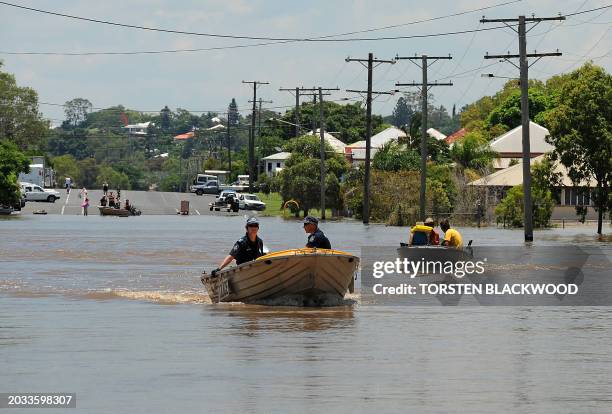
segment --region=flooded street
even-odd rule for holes
[[[229,304],[211,304],[199,279],[202,269],[213,270],[243,232],[244,217],[196,216],[147,216],[126,218],[65,216],[24,216],[0,220],[0,388],[4,390],[77,392],[77,407],[89,412],[189,412],[200,406],[202,412],[405,412],[407,406],[420,413],[457,412],[548,412],[563,413],[612,411],[612,317],[607,307],[420,307],[356,305],[315,309]],[[361,245],[396,245],[407,238],[407,229],[346,221],[321,224],[335,248],[361,255]],[[262,217],[260,235],[271,251],[303,246],[306,239],[300,222]],[[535,244],[597,246],[609,253],[611,241],[597,241],[592,226],[536,231]],[[464,238],[482,246],[521,245],[522,230],[460,228]]]

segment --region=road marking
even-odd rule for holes
[[[65,206],[68,204],[70,196],[70,192],[68,192],[66,196],[66,200],[65,201],[64,206],[62,206],[61,213],[61,215],[64,215]]]
[[[197,215],[201,215],[199,211],[196,209],[194,209],[197,214]]]

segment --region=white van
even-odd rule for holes
[[[25,183],[20,183],[22,195],[24,196],[26,201],[45,201],[54,203],[58,199],[60,199],[60,193],[55,190],[51,189],[44,189],[38,185],[31,183]]]
[[[217,176],[213,175],[205,174],[197,174],[197,175],[194,181],[193,180],[193,185],[200,185],[208,183],[210,181],[218,181]]]

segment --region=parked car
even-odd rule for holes
[[[200,196],[204,194],[219,194],[220,190],[219,186],[218,181],[210,181],[200,184],[195,184],[190,187],[190,192],[195,193]]]
[[[53,203],[57,200],[61,198],[59,192],[55,190],[51,189],[44,189],[36,184],[28,183],[21,183],[21,189],[26,201],[44,201]]]
[[[238,197],[239,203],[239,209],[246,210],[253,210],[262,211],[266,209],[266,204],[259,199],[257,195],[253,194],[242,194]]]
[[[215,201],[210,203],[210,210],[220,211],[222,209],[226,209],[228,212],[231,211],[237,212],[239,209],[238,196],[235,190],[224,190],[216,197]]]

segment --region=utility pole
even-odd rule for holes
[[[255,167],[254,144],[256,107],[257,97],[257,87],[260,85],[269,84],[269,82],[253,81],[244,81],[243,79],[242,83],[247,84],[252,84],[253,88],[252,111],[251,125],[249,133],[249,148],[248,152],[249,164],[249,192],[253,192],[253,185],[255,178]]]
[[[364,188],[363,211],[363,224],[369,224],[370,180],[371,136],[372,132],[371,118],[372,112],[372,94],[394,94],[394,92],[373,92],[372,89],[373,79],[372,81],[374,67],[384,63],[394,64],[396,60],[382,60],[374,58],[373,53],[369,53],[367,59],[356,59],[348,57],[344,60],[347,62],[358,62],[367,68],[368,81],[367,82],[367,91],[347,90],[347,92],[352,92],[361,94],[366,93],[366,152],[365,167]]]
[[[315,135],[316,135],[316,114],[315,110],[317,102],[317,96],[316,92],[313,92],[313,105],[312,124],[312,134]]]
[[[422,107],[421,110],[421,157],[420,192],[420,201],[419,205],[420,213],[419,212],[420,221],[424,221],[426,217],[426,175],[427,153],[428,95],[429,89],[434,86],[453,86],[452,82],[442,83],[435,82],[433,83],[428,83],[428,67],[438,60],[451,60],[452,56],[433,56],[423,55],[419,57],[415,55],[414,57],[404,57],[396,56],[396,60],[408,60],[422,69],[422,83],[396,83],[396,86],[417,86],[421,88]],[[420,59],[422,64],[415,63]],[[428,63],[429,59],[433,62]]]
[[[231,115],[232,113],[228,106],[227,121],[227,129],[226,133],[227,135],[226,139],[227,143],[228,159],[228,168],[229,174],[231,177],[231,132],[230,132],[232,120],[231,119]]]
[[[491,55],[487,54],[483,57],[486,59],[500,59],[508,62],[515,66],[520,72],[521,107],[523,166],[524,216],[524,238],[527,243],[533,241],[533,223],[532,218],[533,214],[531,192],[530,149],[530,125],[528,91],[528,83],[529,79],[528,72],[529,67],[539,61],[542,57],[551,56],[560,56],[563,54],[558,51],[550,53],[527,53],[527,33],[543,21],[565,20],[564,16],[540,18],[534,16],[526,18],[523,14],[517,18],[491,19],[481,19],[480,23],[503,23],[518,34],[519,40],[519,54]],[[519,66],[508,59],[519,58]],[[527,22],[536,23],[527,30],[526,25]],[[508,23],[518,23],[518,30]],[[536,58],[530,65],[528,61],[528,58]]]
[[[257,129],[258,133],[258,137],[261,136],[261,119],[262,103],[273,103],[273,101],[269,100],[271,101],[264,100],[261,98],[259,98],[258,103],[258,112],[257,119],[258,125]],[[249,100],[248,102],[250,103],[253,102]]]
[[[295,133],[295,137],[298,137],[300,134],[300,93],[301,87],[295,87],[295,89],[285,88],[279,88],[279,91],[286,91],[294,94],[295,98],[294,123]]]
[[[304,90],[312,91],[316,100],[317,93],[318,91],[319,103],[319,122],[320,144],[320,200],[321,220],[325,220],[326,216],[325,209],[325,196],[326,192],[325,179],[326,175],[325,162],[325,127],[324,106],[323,95],[330,95],[330,93],[325,93],[322,91],[338,91],[340,88],[325,88],[319,87],[317,88],[307,89],[301,88]],[[313,126],[313,136],[316,132],[316,128]],[[314,106],[313,108],[313,117],[314,115]]]

